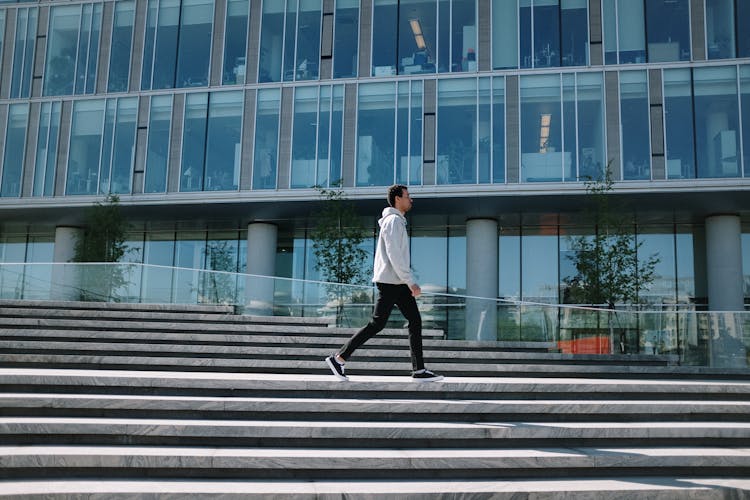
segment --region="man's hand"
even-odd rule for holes
[[[421,289],[419,285],[415,284],[414,284],[409,287],[412,293],[412,296],[415,297],[415,298],[420,296],[421,294]]]

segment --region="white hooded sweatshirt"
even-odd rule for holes
[[[393,284],[406,284],[410,286],[416,283],[415,279],[410,267],[410,260],[409,243],[406,228],[406,219],[400,211],[392,207],[386,207],[382,213],[382,217],[378,222],[380,229],[374,260],[374,267],[373,282]]]

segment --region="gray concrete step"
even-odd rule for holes
[[[516,500],[524,499],[543,500],[624,500],[732,500],[750,497],[750,479],[732,479],[717,477],[642,476],[601,478],[571,477],[559,479],[517,480],[440,480],[436,479],[414,480],[298,480],[276,481],[261,480],[131,479],[97,479],[64,479],[44,481],[28,480],[12,480],[0,481],[0,490],[11,497],[38,500],[54,498],[60,500],[100,499],[104,500],[163,499],[233,499],[336,500],[352,499],[361,500],[391,500],[395,498],[407,498],[413,500],[455,500],[459,498],[473,499]]]
[[[686,400],[750,402],[750,381],[732,381],[687,380],[683,378],[656,380],[642,379],[526,377],[449,377],[438,383],[413,383],[409,376],[351,376],[349,382],[340,382],[331,375],[265,373],[105,370],[91,369],[0,368],[0,391],[10,394],[15,392],[32,393],[47,393],[137,395],[244,396],[275,396],[335,397],[366,400],[381,399],[502,400],[609,400],[682,401]]]
[[[164,342],[141,343],[129,342],[119,338],[117,342],[102,342],[96,339],[49,340],[45,339],[1,340],[5,337],[0,333],[0,355],[7,353],[85,354],[95,353],[162,356],[167,355],[278,359],[323,359],[339,348],[343,344],[334,344],[324,347],[303,343],[287,343],[282,347],[262,345],[258,346],[248,342],[242,345],[164,343]],[[434,342],[424,348],[424,357],[431,362],[470,363],[522,363],[551,361],[557,363],[579,364],[584,362],[664,365],[676,361],[675,356],[613,355],[609,356],[564,354],[551,352],[486,351],[482,352],[463,350],[459,348],[449,349],[441,342]],[[369,346],[357,351],[356,361],[409,361],[408,341],[404,341],[400,349]]]
[[[514,478],[534,476],[563,477],[585,470],[593,476],[616,474],[621,471],[649,471],[654,474],[687,474],[698,469],[706,475],[747,474],[750,470],[750,449],[735,447],[664,447],[460,449],[367,449],[199,447],[147,446],[0,446],[0,476],[4,478],[28,477],[43,470],[48,477],[66,477],[72,474],[78,475],[93,470],[126,477],[140,477],[145,474],[151,477],[232,477],[264,479],[275,478],[295,479],[308,478],[388,478],[392,479],[489,477],[496,478]]]
[[[750,442],[750,422],[688,422],[674,421],[618,422],[426,422],[417,420],[404,422],[372,421],[312,421],[284,420],[111,418],[97,417],[0,417],[0,445],[50,444],[59,445],[83,444],[116,445],[188,445],[288,447],[367,448],[408,447],[481,448],[540,446],[544,447],[613,446],[629,443],[656,445],[679,445],[686,440],[705,446],[747,446]]]
[[[59,309],[68,311],[79,310],[117,311],[142,312],[174,312],[198,314],[233,314],[235,310],[234,306],[226,305],[173,304],[145,303],[92,302],[83,301],[24,300],[0,299],[0,308],[30,309],[40,311]]]

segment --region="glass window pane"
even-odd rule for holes
[[[438,72],[448,72],[452,71],[451,66],[451,36],[442,36],[443,33],[450,33],[451,29],[451,0],[438,0],[438,35],[437,39],[438,49],[437,58]]]
[[[73,103],[73,112],[67,171],[66,188],[66,194],[70,195],[83,194],[96,194],[98,187],[100,156],[102,152],[102,133],[104,120],[105,100],[79,100]]]
[[[743,142],[744,155],[743,153],[744,165],[744,173],[745,177],[750,177],[750,65],[744,65],[739,67],[740,71],[741,99]]]
[[[149,17],[153,16],[155,35],[153,53],[153,67],[148,69],[153,72],[151,83],[143,88],[161,89],[174,87],[177,62],[177,51],[179,35],[180,7],[180,0],[149,0]],[[151,10],[152,3],[158,3],[158,9]],[[152,26],[150,18],[147,30]]]
[[[101,158],[99,174],[99,193],[108,193],[109,189],[112,159],[114,155],[114,135],[116,123],[116,99],[111,99],[106,102],[104,129],[101,152]]]
[[[447,286],[447,231],[442,228],[438,229],[414,227],[412,231],[410,245],[412,258],[411,263],[417,281],[425,292],[445,293]]]
[[[54,186],[60,118],[61,102],[51,103],[47,102],[42,104],[40,115],[37,149],[32,196],[52,196],[54,192]]]
[[[478,133],[479,150],[478,165],[478,183],[489,183],[491,175],[491,157],[492,153],[491,138],[492,129],[491,120],[492,111],[491,106],[491,78],[479,78],[479,98],[478,102],[479,108]]]
[[[734,0],[706,0],[706,21],[707,55],[708,59],[734,58],[736,53]]]
[[[411,81],[411,88],[410,131],[409,135],[410,145],[409,172],[408,181],[410,185],[417,185],[422,184],[422,157],[423,115],[423,81]]]
[[[161,193],[166,192],[169,157],[171,123],[172,111],[172,96],[166,95],[164,96],[155,96],[151,98],[150,108],[147,151],[144,186],[144,193]]]
[[[4,54],[3,50],[5,34],[5,11],[0,9],[0,54]],[[0,57],[0,75],[2,70],[2,57]]]
[[[646,9],[648,32],[648,62],[689,61],[691,56],[690,43],[690,27],[689,0],[646,0]]]
[[[348,78],[357,76],[358,60],[359,25],[359,0],[336,0],[334,27],[333,56],[333,78]]]
[[[743,58],[750,57],[750,30],[743,28],[750,25],[750,2],[744,1],[737,2],[736,25],[735,30],[737,34],[737,56]]]
[[[398,74],[434,73],[436,69],[434,57],[436,53],[436,37],[437,33],[436,24],[437,4],[436,0],[401,0],[399,8],[399,39]]]
[[[226,28],[224,44],[224,58],[222,83],[226,85],[229,84],[244,84],[246,73],[246,55],[249,9],[249,0],[231,0],[227,1]]]
[[[493,69],[518,68],[518,20],[519,11],[516,1],[497,0],[493,0],[492,7],[492,63]]]
[[[562,66],[584,66],[588,64],[588,53],[589,39],[588,32],[589,28],[587,4],[587,0],[561,0],[561,30],[562,34],[561,59]]]
[[[382,83],[360,84],[358,89],[357,148],[356,186],[387,186],[394,183],[395,125],[395,103],[396,87],[394,82]]]
[[[318,89],[314,87],[297,87],[295,91],[292,149],[291,187],[295,188],[304,187],[308,188],[317,185],[316,166],[316,155],[318,120]]]
[[[644,7],[643,2],[627,0],[617,0],[618,34],[619,63],[642,63],[646,62],[646,44]],[[655,25],[658,27],[660,21],[656,21]]]
[[[559,288],[558,283],[558,265],[559,260],[557,226],[525,228],[521,241],[521,268],[522,300],[526,301],[546,303],[558,303]]]
[[[331,86],[320,87],[320,97],[318,105],[318,114],[317,151],[317,167],[316,184],[319,186],[327,186],[329,178],[329,161],[330,153],[329,149],[330,137],[331,115]]]
[[[397,49],[396,42],[398,38],[396,33],[398,14],[398,6],[396,0],[374,0],[373,15],[373,26],[377,26],[378,29],[373,30],[372,45],[372,76],[387,76],[396,74]]]
[[[175,271],[174,292],[174,302],[179,303],[199,303],[198,292],[200,288],[201,273],[194,270],[204,268],[206,249],[205,232],[187,231],[177,233],[175,244],[175,267],[182,268]]]
[[[266,0],[263,4],[263,11],[261,25],[260,56],[259,63],[259,82],[277,82],[281,80],[281,71],[283,44],[284,22],[284,3],[281,1],[270,2]]]
[[[408,144],[409,138],[409,90],[410,82],[406,81],[398,82],[397,98],[396,149],[395,182],[399,184],[407,184],[408,180],[409,152]]]
[[[135,0],[120,1],[115,3],[115,11],[113,25],[112,39],[110,49],[110,63],[108,81],[108,92],[127,92],[130,70],[131,53],[133,38],[133,32],[135,16]]]
[[[695,255],[694,249],[695,241],[693,237],[693,230],[692,226],[678,225],[676,228],[676,243],[675,247],[676,251],[677,293],[677,302],[684,304],[692,304],[697,302],[695,283],[695,276],[696,274],[694,261]]]
[[[81,6],[76,4],[71,6],[59,6],[51,8],[50,17],[49,40],[46,61],[44,84],[44,95],[58,95],[73,94],[76,71],[76,62],[80,23]]]
[[[574,165],[577,159],[579,163],[579,177],[599,178],[603,174],[607,163],[605,147],[604,116],[604,89],[602,73],[581,73],[577,75],[577,99],[578,103],[577,112],[578,129],[577,133],[578,155],[573,152],[571,161]],[[567,154],[564,160],[566,173],[569,171]],[[575,131],[565,130],[566,137]]]
[[[649,106],[648,95],[648,83],[646,71],[629,71],[620,73],[620,117],[623,176],[625,180],[650,179],[650,157],[651,159]]]
[[[464,79],[442,80],[438,82],[437,143],[437,184],[454,184],[477,183],[477,78]]]
[[[593,155],[589,155],[585,162],[583,158],[579,166],[577,161],[578,141],[576,131],[577,116],[576,81],[577,75],[573,73],[562,74],[563,122],[563,149],[564,153],[562,157],[563,165],[563,179],[566,181],[573,181],[577,180],[577,175],[583,178],[588,178],[596,175],[596,171],[593,164]]]
[[[238,190],[240,172],[242,116],[244,108],[244,93],[240,91],[214,93],[210,96],[207,148],[205,167],[206,173],[205,190]]]
[[[213,19],[213,0],[182,0],[179,39],[179,49],[177,65],[176,87],[191,87],[208,85],[208,75],[211,56],[211,50]]]
[[[739,165],[740,153],[737,78],[736,66],[722,67],[695,68],[693,76],[694,83],[695,129],[698,177],[737,177],[741,175]]]
[[[259,89],[257,96],[253,174],[253,189],[275,189],[277,182],[277,173],[279,125],[280,89]]]
[[[343,129],[344,88],[343,85],[333,85],[333,94],[331,124],[330,166],[329,181],[331,186],[336,186],[341,185],[342,173]]]
[[[319,73],[322,0],[300,0],[299,9],[297,40],[296,60],[295,69],[295,80],[313,80],[318,79]]]
[[[26,98],[30,96],[31,84],[34,60],[34,56],[37,33],[37,26],[38,8],[25,8],[17,10],[15,43],[14,46],[10,98]]]
[[[91,5],[82,5],[82,11],[80,33],[78,48],[78,55],[76,61],[76,75],[74,92],[78,94],[93,93],[95,89],[96,73],[98,59],[99,39],[101,29],[102,15],[102,4],[95,4]]]
[[[185,106],[182,155],[181,168],[180,191],[203,191],[203,182],[208,105],[208,93],[203,93],[187,94]]]
[[[604,53],[604,58],[605,64],[616,64],[618,61],[618,27],[617,0],[602,0],[602,30]]]
[[[521,178],[523,182],[536,181],[561,181],[563,160],[572,163],[569,152],[563,155],[560,75],[534,75],[521,77],[520,88],[521,106]]]
[[[665,127],[666,143],[665,147],[667,178],[692,178],[696,177],[695,166],[695,152],[694,148],[692,90],[690,69],[664,69],[663,74]]]
[[[0,197],[19,197],[21,193],[21,186],[25,154],[26,134],[28,123],[29,104],[15,104],[9,106],[7,122],[5,133],[5,153],[3,158]]]
[[[135,145],[136,125],[138,102],[138,98],[122,98],[117,100],[117,115],[116,126],[114,134],[111,183],[109,189],[109,193],[123,194],[132,192],[132,175],[135,158]]]
[[[493,129],[492,134],[493,143],[492,147],[493,167],[493,183],[505,183],[505,157],[506,153],[505,148],[505,77],[495,77],[493,80],[493,106],[492,113]]]
[[[453,0],[451,13],[452,25],[452,35],[451,39],[452,47],[452,60],[451,71],[477,71],[477,51],[478,45],[477,43],[476,0]],[[443,31],[440,36],[444,36]]]
[[[560,66],[560,15],[559,0],[533,0],[533,23],[534,67],[549,67]]]
[[[287,81],[293,81],[295,78],[295,54],[297,26],[298,0],[286,0],[287,5],[286,12],[284,34],[283,63],[282,80]]]
[[[654,304],[674,303],[676,299],[676,279],[675,244],[673,228],[669,226],[640,226],[637,233],[637,244],[641,245],[638,251],[638,260],[641,265],[653,255],[658,255],[659,261],[654,269],[654,279],[648,288],[638,290],[638,297],[642,302]]]

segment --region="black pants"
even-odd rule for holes
[[[338,353],[344,360],[348,360],[354,351],[377,333],[383,330],[395,304],[408,321],[409,338],[412,364],[415,371],[424,368],[422,344],[422,322],[415,298],[412,296],[410,288],[404,284],[399,285],[382,283],[376,283],[379,292],[371,321],[354,335],[342,348]]]

